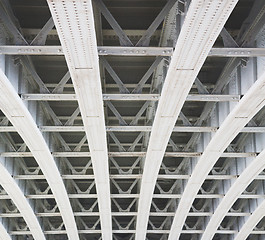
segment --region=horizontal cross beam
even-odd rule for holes
[[[166,174],[160,174],[159,176],[158,174],[158,179],[163,180],[167,179],[176,180],[182,180],[186,179],[186,180],[190,178],[190,175],[186,175]],[[94,179],[94,175],[91,175],[80,174],[76,175],[61,175],[64,180],[74,179],[75,180],[84,179],[89,180]],[[142,178],[142,174],[120,174],[116,175],[110,175],[111,180],[112,179],[140,179]],[[224,180],[235,179],[239,177],[239,175],[223,175],[219,174],[217,175],[208,175],[206,179],[209,180]],[[15,179],[24,180],[44,180],[46,179],[44,175],[37,175],[31,174],[33,175],[18,175],[14,176]],[[255,178],[257,180],[265,180],[265,175],[260,175]]]
[[[79,194],[68,194],[69,199],[89,199],[87,198],[93,199],[93,198],[97,199],[97,194],[90,194],[83,193]],[[180,199],[182,196],[182,194],[153,194],[153,198],[156,199]],[[131,194],[126,193],[122,194],[111,194],[110,197],[114,199],[130,199],[139,198],[139,194]],[[54,195],[52,194],[33,194],[24,196],[28,199],[54,199]],[[213,199],[224,198],[225,194],[199,194],[195,197],[198,199]],[[265,195],[263,194],[244,194],[240,195],[239,199],[264,199]],[[5,194],[1,195],[0,196],[0,200],[4,200],[10,199],[9,195],[3,195]]]
[[[159,94],[103,94],[103,100],[108,101],[108,100],[115,101],[157,101],[161,98]],[[76,95],[74,94],[22,94],[21,96],[22,100],[33,101],[77,101]],[[239,95],[228,95],[214,94],[216,95],[210,94],[189,94],[186,100],[187,101],[210,101],[217,102],[230,101],[234,101],[238,102],[239,101],[241,96]]]
[[[98,46],[98,54],[105,56],[109,55],[116,56],[172,56],[174,49],[166,47],[126,47]],[[0,54],[13,55],[64,55],[63,51],[61,46],[20,46],[7,45],[3,46],[0,46]],[[252,57],[265,56],[265,48],[212,48],[208,55],[212,57]]]
[[[98,55],[106,56],[110,55],[115,56],[172,56],[173,52],[173,48],[163,47],[117,47],[99,46],[98,49]],[[65,55],[61,46],[16,46],[6,45],[4,46],[0,46],[0,54],[13,55]]]
[[[106,129],[107,132],[149,132],[152,130],[152,126],[107,126]],[[82,126],[39,126],[40,131],[43,132],[84,132],[84,127]],[[194,133],[195,132],[216,132],[218,129],[218,127],[196,126],[176,126],[173,128],[173,132],[190,132]],[[244,127],[241,131],[241,132],[254,133],[264,133],[265,131],[265,127]],[[0,133],[3,132],[16,132],[16,129],[12,126],[0,126]]]
[[[173,217],[175,213],[176,212],[150,212],[150,216],[169,217]],[[99,216],[99,212],[74,212],[74,216],[81,217],[87,216],[91,217],[95,216]],[[61,216],[60,212],[49,212],[45,213],[36,213],[37,218],[38,217],[59,217]],[[194,217],[204,217],[211,216],[214,214],[211,212],[191,212],[190,211],[189,216]],[[137,216],[137,212],[112,212],[112,216],[114,217],[123,216]],[[229,212],[226,216],[235,217],[249,216],[252,214],[248,212]],[[21,213],[0,213],[0,217],[7,218],[16,218],[21,217]]]
[[[64,230],[52,230],[48,231],[44,231],[44,234],[49,235],[57,235],[66,234],[66,231]],[[113,230],[112,233],[117,234],[135,234],[136,230]],[[81,234],[100,234],[101,232],[101,230],[78,230],[78,233]],[[167,234],[171,231],[169,230],[147,230],[147,233],[150,234]],[[182,230],[181,233],[184,234],[203,234],[204,230]],[[238,230],[217,230],[216,233],[219,234],[230,234],[230,235],[239,233],[238,232]],[[9,234],[12,235],[30,235],[30,231],[10,231]],[[256,231],[252,231],[251,234],[256,234],[260,235],[265,234],[265,231],[260,231],[254,230]]]
[[[222,153],[221,157],[230,158],[238,158],[251,157],[255,157],[260,153],[256,152],[224,152],[226,153]],[[52,152],[52,156],[60,158],[61,157],[89,157],[91,156],[89,152]],[[109,157],[144,157],[146,156],[146,152],[109,152]],[[164,156],[165,157],[200,157],[202,154],[202,152],[166,152]],[[32,153],[30,152],[2,152],[1,154],[0,152],[0,157],[33,157]]]

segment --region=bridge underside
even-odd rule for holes
[[[91,239],[100,240],[235,240],[265,240],[265,112],[265,0],[26,0],[1,0],[0,8],[0,240],[67,240]]]

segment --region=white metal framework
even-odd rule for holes
[[[20,211],[21,214],[27,223],[31,232],[35,239],[36,238],[45,240],[45,237],[43,233],[37,218],[36,217],[28,201],[25,197],[23,193],[4,165],[4,162],[1,162],[0,167],[0,183],[1,185],[5,190],[9,196],[16,205]],[[4,240],[11,240],[11,238],[4,226],[3,226],[1,222],[0,227],[0,238]],[[3,84],[6,80],[6,78],[2,71],[0,71],[0,80]]]
[[[263,201],[251,215],[247,220],[240,230],[238,234],[235,236],[235,240],[243,240],[247,239],[247,237],[251,234],[253,229],[259,222],[264,216],[265,208],[265,201]]]
[[[97,47],[92,4],[90,0],[86,1],[82,0],[73,0],[66,2],[58,0],[47,0],[61,41],[74,86],[86,134],[88,140],[97,192],[102,234],[102,239],[112,239],[112,231],[111,210],[110,193],[109,170],[106,135],[101,84],[98,59]]]
[[[234,203],[239,197],[247,187],[258,175],[264,168],[265,162],[264,164],[265,158],[265,149],[256,157],[256,159],[252,161],[242,173],[226,194],[225,196],[215,211],[214,215],[211,218],[203,234],[201,239],[211,239],[215,233],[222,220],[225,216]],[[252,220],[247,220],[254,224],[252,228],[248,230],[248,234],[244,232],[246,238],[257,224],[261,218],[257,218],[258,220],[252,217]],[[242,231],[238,237],[238,239],[244,239],[241,234],[243,234],[245,226],[244,227],[241,231]],[[262,214],[262,207],[258,207],[260,216],[264,215],[264,211]]]
[[[145,239],[149,213],[156,180],[163,157],[171,134],[176,121],[193,83],[217,37],[232,11],[238,1],[233,0],[229,1],[199,1],[192,1],[189,7],[185,21],[181,30],[168,71],[163,88],[152,129],[144,165],[144,169],[141,186],[136,231],[136,240]]]
[[[1,224],[0,225],[0,229],[1,239],[4,240],[11,240],[11,238],[4,226]]]
[[[0,96],[1,101],[0,106],[1,110],[16,129],[27,145],[39,165],[49,184],[56,200],[62,216],[69,239],[78,239],[77,229],[72,209],[67,194],[65,187],[53,157],[41,133],[37,127],[35,122],[28,110],[3,72],[0,70],[1,98]],[[19,194],[18,188],[15,187],[8,190],[10,191],[16,189],[18,194],[10,192],[12,194],[16,204],[25,218],[30,228],[32,233],[36,238],[45,239],[43,233],[33,212],[30,206],[27,204],[26,199]],[[8,180],[6,184],[8,184]]]
[[[265,0],[36,0],[32,1],[4,0],[0,2],[0,219],[0,239],[9,240],[35,239],[52,240],[78,239],[109,240],[263,240],[265,235],[264,201],[265,197],[265,117],[265,60]]]
[[[174,239],[179,237],[182,227],[197,193],[211,169],[231,142],[237,135],[239,132],[265,104],[264,98],[265,94],[265,72],[250,89],[247,93],[230,113],[222,124],[220,128],[213,137],[205,149],[202,155],[199,159],[186,186],[176,212],[171,228],[169,239]],[[211,233],[210,235],[205,235],[206,239],[212,237]]]
[[[28,201],[25,197],[23,193],[12,177],[4,166],[1,163],[0,167],[0,171],[1,175],[0,179],[0,183],[3,187],[9,196],[15,204],[19,210],[21,214],[21,215],[25,220],[33,237],[37,239],[41,239],[45,240],[46,239],[44,235],[40,225],[37,218],[34,213]],[[0,232],[1,236],[0,238],[4,240],[11,240],[10,236],[8,235],[7,231],[3,225],[1,223],[0,228]]]

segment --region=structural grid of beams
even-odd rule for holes
[[[265,214],[265,200],[262,201],[262,202],[251,215],[244,224],[237,235],[235,236],[235,240],[243,240],[247,239],[247,238],[252,232],[252,231],[254,228],[264,216]],[[264,155],[263,153],[263,157],[264,159]]]
[[[169,240],[178,239],[187,216],[194,200],[201,186],[205,180],[208,174],[221,155],[240,131],[252,118],[265,104],[264,98],[265,96],[265,72],[254,84],[249,90],[228,116],[205,149],[196,166],[186,186],[178,206],[171,228]],[[243,180],[244,186],[240,183],[239,185],[234,185],[238,188],[233,188],[233,196],[237,196],[241,194],[241,187],[243,188],[250,181],[252,177],[251,172],[255,177],[259,170],[258,165],[254,169],[249,172],[250,180],[248,178]],[[210,229],[215,222],[212,222],[209,228],[205,234],[203,239],[210,239],[214,232]],[[226,196],[222,206],[227,207],[233,200]],[[224,210],[226,209],[218,209],[219,213]],[[242,181],[241,176],[238,181]],[[247,172],[244,176],[248,175]]]
[[[79,239],[76,225],[73,213],[65,187],[59,171],[52,155],[46,143],[33,118],[4,73],[0,70],[0,107],[2,111],[13,125],[30,150],[33,156],[39,165],[47,181],[50,186],[62,216],[69,239],[74,240]],[[26,204],[24,195],[19,193],[17,188],[13,188],[9,186],[10,193],[16,189],[19,195],[16,196],[17,200],[14,202],[18,207],[21,206],[20,210],[32,233],[36,235],[35,239],[45,239],[38,222],[31,208]],[[13,197],[15,201],[15,193],[12,194]],[[9,183],[6,178],[6,184]],[[24,207],[22,207],[22,203],[24,203]],[[12,184],[12,179],[9,180]]]
[[[1,185],[17,207],[28,226],[32,235],[35,239],[45,240],[45,237],[41,228],[38,220],[34,213],[34,212],[28,201],[14,179],[5,167],[1,161],[0,166],[0,183]],[[0,239],[3,240],[11,240],[11,239],[5,228],[1,223],[0,226]],[[0,74],[2,80],[3,75],[2,70]]]
[[[140,240],[144,239],[146,235],[149,213],[153,194],[160,166],[171,134],[181,109],[196,77],[200,70],[207,56],[220,32],[236,4],[237,0],[216,1],[210,0],[203,1],[199,0],[193,0],[190,5],[182,28],[180,33],[164,84],[153,125],[145,161],[140,193],[137,222],[136,227],[136,240]]]
[[[218,206],[210,220],[201,239],[202,240],[212,239],[215,233],[221,222],[235,202],[247,187],[259,174],[264,168],[265,164],[265,150],[263,150],[249,165],[240,175],[239,177],[226,194],[221,202]],[[255,224],[257,218],[253,218],[250,224]],[[264,207],[259,209],[263,214],[260,216],[264,216]],[[251,232],[253,228],[249,229],[249,233]],[[245,239],[247,236],[245,238],[241,237],[237,239]],[[265,207],[265,202],[264,205]]]
[[[48,0],[48,4],[52,14],[64,52],[73,83],[81,113],[84,126],[89,145],[96,185],[101,224],[102,236],[103,239],[112,239],[112,229],[109,174],[107,143],[104,116],[102,92],[99,67],[96,38],[94,23],[92,4],[90,0],[73,0],[69,1],[53,0]]]

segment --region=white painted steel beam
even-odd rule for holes
[[[50,235],[57,235],[66,234],[66,231],[64,230],[52,230],[48,231],[44,231],[45,234]],[[137,230],[133,230],[129,229],[131,230],[113,230],[113,233],[116,234],[135,234]],[[100,232],[100,230],[94,230],[90,229],[92,230],[78,230],[79,234],[99,234]],[[160,229],[162,230],[147,230],[147,233],[150,234],[168,234],[169,230],[164,230]],[[182,230],[182,233],[185,234],[202,234],[204,230]],[[237,233],[237,230],[218,230],[217,233],[220,234],[227,234],[232,235]],[[19,235],[25,235],[30,233],[27,231],[10,231],[10,234],[18,236]],[[265,232],[265,231],[252,231],[251,234],[264,234]]]
[[[199,160],[185,188],[177,209],[170,231],[169,240],[178,239],[182,228],[191,206],[196,196],[196,195],[211,169],[231,142],[237,135],[240,131],[252,118],[265,104],[265,72],[253,85],[224,121],[207,146]]]
[[[106,126],[106,131],[109,132],[111,131],[116,132],[149,132],[152,130],[152,126]],[[58,132],[56,131],[63,132],[84,132],[84,127],[82,126],[41,126],[39,127],[42,132]],[[193,132],[191,133],[198,132],[216,132],[218,129],[218,127],[208,127],[202,126],[204,127],[190,126],[176,126],[173,128],[173,132]],[[245,127],[239,132],[250,133],[264,133],[265,131],[265,127]],[[0,132],[5,132],[14,131],[13,127],[12,126],[2,127],[0,125]]]
[[[61,235],[66,234],[66,231],[64,230],[51,230],[43,232],[47,235]],[[226,234],[233,235],[234,235],[238,233],[238,231],[236,230],[219,230],[218,229],[217,234],[221,234],[228,235]],[[113,233],[116,234],[134,234],[137,232],[134,230],[113,230]],[[78,233],[81,234],[99,234],[102,232],[99,230],[79,230]],[[188,229],[190,230],[182,230],[182,233],[185,234],[191,234],[189,235],[196,234],[202,234],[204,230],[192,230]],[[147,233],[150,234],[168,234],[169,232],[169,230],[147,230]],[[10,235],[15,236],[23,235],[27,235],[31,233],[28,231],[10,231]],[[260,231],[254,230],[256,231],[251,231],[250,234],[260,235],[264,235],[265,233],[265,231]]]
[[[159,94],[102,94],[102,96],[103,100],[108,101],[155,101],[159,100],[160,96]],[[33,101],[75,101],[78,99],[77,98],[76,94],[22,94],[21,96],[22,100]],[[204,96],[206,97],[218,99],[218,97],[225,99],[235,100],[233,101],[239,100],[240,96],[236,95],[230,95],[232,96],[226,95],[222,96],[218,95],[213,95],[215,96]]]
[[[265,215],[265,200],[263,200],[260,204],[255,210],[248,218],[247,220],[241,228],[239,232],[235,237],[234,240],[243,240],[247,239],[248,236],[254,232],[257,232],[252,230],[255,228],[255,227]],[[263,234],[265,234],[264,232]]]
[[[150,216],[157,217],[173,217],[175,213],[176,212],[150,212]],[[99,216],[99,212],[74,212],[74,215],[78,217],[97,216]],[[206,217],[211,216],[214,214],[211,212],[192,212],[188,214],[190,215],[188,216],[195,217]],[[112,212],[112,216],[116,217],[117,216],[121,217],[128,216],[137,216],[137,212]],[[61,216],[59,212],[50,212],[44,213],[40,212],[35,214],[39,217],[56,217]],[[251,215],[251,213],[247,212],[232,212],[227,214],[227,216],[234,217],[247,217]],[[0,217],[3,218],[15,218],[22,217],[20,213],[0,213]]]
[[[152,130],[152,126],[106,126],[106,131],[109,132],[149,132]],[[40,131],[43,132],[84,132],[85,130],[84,126],[39,126]],[[191,133],[198,132],[216,132],[218,129],[218,127],[210,127],[204,126],[200,127],[196,126],[175,126],[172,132],[193,132]],[[245,127],[239,132],[250,133],[264,133],[265,131],[265,127]],[[11,126],[0,126],[0,132],[16,132],[16,131],[15,127]]]
[[[221,202],[218,206],[210,220],[201,239],[201,240],[205,240],[212,239],[216,231],[224,218],[234,203],[247,187],[258,175],[264,168],[265,164],[265,150],[263,150],[246,168],[240,175],[239,177],[230,188]],[[265,214],[265,210],[263,213]]]
[[[0,163],[0,185],[3,187],[10,198],[14,203],[19,211],[21,215],[24,219],[32,235],[35,239],[45,240],[46,239],[44,235],[43,231],[37,218],[31,206],[20,188],[17,184],[15,180],[8,171],[2,163]],[[0,225],[0,239],[7,240],[12,240],[6,231],[5,227],[1,224]]]
[[[168,71],[162,91],[153,125],[146,156],[141,186],[136,227],[136,240],[140,240],[145,239],[152,198],[159,170],[169,139],[176,121],[193,83],[214,43],[237,2],[237,0],[216,1],[208,0],[204,1],[198,0],[193,0],[190,5],[176,45],[175,49]]]
[[[89,194],[84,193],[80,194],[68,194],[69,199],[89,199],[87,198],[95,199],[97,198],[97,194]],[[153,197],[155,199],[181,199],[182,195],[180,194],[154,194]],[[126,193],[122,194],[111,194],[110,197],[116,199],[130,199],[139,198],[139,194],[129,194]],[[195,196],[198,199],[220,199],[224,198],[225,194],[199,194]],[[27,199],[54,199],[54,195],[52,194],[33,194],[29,195],[25,195]],[[261,194],[243,194],[239,196],[239,199],[264,199],[265,195]],[[11,199],[9,195],[0,195],[0,200],[7,199]]]
[[[106,126],[106,131],[109,132],[150,132],[152,128],[152,126]],[[39,126],[40,131],[43,132],[84,132],[85,130],[84,126]],[[199,127],[193,126],[189,127],[183,126],[178,126],[174,127],[173,132],[215,132],[219,129],[216,127]],[[12,126],[0,126],[0,132],[16,132],[16,129]],[[245,129],[246,132],[265,132],[265,128],[261,127],[254,127],[250,129]]]
[[[47,181],[50,186],[55,198],[62,216],[69,239],[78,239],[77,229],[72,209],[67,194],[65,187],[56,164],[52,155],[45,141],[34,120],[26,107],[23,102],[18,95],[14,88],[5,75],[1,69],[0,71],[0,107],[2,111],[12,124],[15,128],[30,150],[32,155],[35,159],[40,167],[47,180]]]
[[[61,157],[91,157],[91,156],[90,152],[52,152],[52,156],[60,158]],[[255,152],[226,152],[221,154],[221,157],[230,158],[235,158],[254,157],[258,154]],[[146,152],[109,152],[108,156],[115,157],[142,157],[146,156]],[[165,157],[199,157],[203,154],[200,152],[165,152]],[[30,152],[2,152],[0,155],[2,157],[33,157],[33,154]]]
[[[215,57],[259,57],[264,56],[265,52],[265,48],[212,48],[212,50],[210,51],[208,56]]]
[[[97,46],[98,55],[107,56],[109,55],[114,56],[172,56],[173,52],[173,48],[163,47],[127,47]],[[10,46],[6,45],[4,46],[0,46],[0,54],[13,55],[64,55],[64,49],[60,46],[22,46],[24,45],[18,46]]]
[[[10,235],[8,233],[6,229],[2,223],[0,223],[0,239],[3,240],[12,240]]]
[[[114,101],[157,101],[161,98],[159,94],[102,94],[103,100]],[[21,96],[22,100],[33,101],[73,101],[77,100],[77,98],[75,94],[22,94]],[[241,96],[240,95],[208,94],[189,94],[186,99],[186,101],[211,101],[215,102],[232,101],[239,101]]]
[[[164,179],[162,180],[169,179],[173,179],[175,180],[180,179],[184,179],[188,180],[189,179],[191,175],[185,175],[165,174],[160,174],[162,175],[158,175],[158,179]],[[237,175],[209,175],[205,178],[208,180],[227,180],[236,179],[240,177]],[[45,179],[45,175],[37,175],[31,174],[33,175],[18,175],[14,176],[14,179],[27,180],[40,180]],[[142,174],[125,174],[121,175],[110,175],[110,179],[140,179],[142,178]],[[77,175],[71,174],[73,175],[62,175],[63,180],[64,179],[73,179],[77,180],[80,179],[84,179],[88,180],[90,179],[94,179],[94,175],[87,175],[83,174]],[[254,179],[259,180],[265,180],[265,175],[258,175],[260,176],[255,176]]]
[[[152,126],[107,126],[106,129],[107,132],[149,132],[152,130]],[[84,127],[82,126],[39,126],[40,130],[44,132],[58,132],[56,131],[63,132],[84,132]],[[193,126],[189,127],[183,126],[176,126],[173,128],[173,132],[216,132],[218,128],[216,127],[199,127]],[[3,132],[14,131],[13,127],[12,126],[2,127],[0,125],[0,132],[3,131]],[[265,132],[265,128],[254,127],[256,128],[252,128],[248,131],[254,132],[252,131],[259,132]]]
[[[127,47],[105,46],[98,46],[98,55],[105,56],[172,56],[174,49],[167,47]],[[13,55],[64,55],[63,47],[59,46],[22,46],[6,45],[4,46],[0,46],[0,54]],[[239,48],[212,48],[208,55],[210,57],[252,57],[265,56],[265,48],[243,48],[237,47]]]
[[[47,0],[48,4],[60,39],[74,87],[82,117],[89,146],[95,178],[100,216],[100,222],[103,240],[112,240],[112,235],[111,203],[110,196],[109,168],[105,125],[102,93],[97,46],[93,12],[91,0],[73,0],[64,2],[60,0]]]

